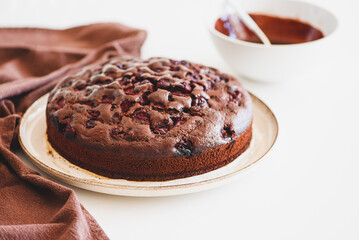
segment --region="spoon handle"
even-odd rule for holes
[[[246,26],[254,32],[263,43],[266,46],[271,46],[271,42],[270,41],[265,34],[259,27],[256,23],[249,15],[241,6],[236,0],[227,0],[225,3],[226,8],[228,6],[235,10],[235,15],[236,15],[243,21]],[[236,22],[234,20],[230,22]],[[237,29],[236,26],[235,29]]]

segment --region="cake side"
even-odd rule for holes
[[[102,176],[117,179],[124,179],[138,181],[159,181],[170,180],[202,174],[216,169],[226,165],[233,161],[249,147],[252,136],[252,126],[249,127],[241,136],[230,142],[222,146],[215,149],[190,156],[163,158],[125,158],[114,156],[110,156],[104,151],[99,151],[89,148],[84,148],[68,140],[64,135],[57,131],[52,122],[47,117],[48,130],[48,140],[54,149],[69,161],[74,164]]]

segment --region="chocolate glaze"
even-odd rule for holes
[[[61,81],[50,94],[47,107],[47,116],[56,127],[60,133],[70,141],[87,149],[104,151],[111,156],[129,158],[161,158],[191,155],[212,149],[227,144],[235,139],[248,129],[252,121],[252,105],[249,94],[236,79],[215,69],[184,61],[176,61],[164,58],[152,58],[144,60],[122,57],[116,57],[101,66],[86,69]]]
[[[295,19],[283,18],[273,16],[258,14],[251,13],[249,14],[252,18],[266,35],[268,37],[272,44],[287,44],[302,43],[316,40],[324,37],[323,33],[319,30],[308,24]],[[240,30],[237,37],[229,20],[228,15],[226,15],[218,19],[215,24],[215,29],[220,32],[232,38],[236,38],[242,40],[250,42],[258,43],[262,43],[255,33],[248,28],[241,20],[240,22]]]

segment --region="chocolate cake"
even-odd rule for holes
[[[48,139],[53,148],[69,161],[81,167],[106,177],[142,181],[158,181],[174,179],[201,174],[221,167],[231,162],[249,147],[252,134],[252,104],[249,94],[236,79],[213,68],[185,61],[179,61],[163,58],[152,58],[145,60],[123,57],[115,57],[100,66],[88,68],[59,82],[50,94],[46,111]]]

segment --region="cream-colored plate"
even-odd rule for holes
[[[273,145],[277,137],[278,131],[278,125],[275,116],[267,106],[259,99],[255,96],[251,95],[254,107],[253,136],[250,146],[242,155],[228,165],[218,169],[201,175],[168,181],[156,182],[143,182],[131,181],[120,179],[111,179],[97,175],[72,164],[58,154],[50,145],[47,140],[46,133],[46,125],[45,112],[48,95],[48,93],[40,98],[28,108],[21,121],[20,127],[19,140],[22,147],[29,157],[32,162],[44,172],[68,184],[93,191],[116,195],[139,196],[163,196],[176,195],[200,191],[215,187],[227,182],[240,172],[257,162],[268,152]]]

